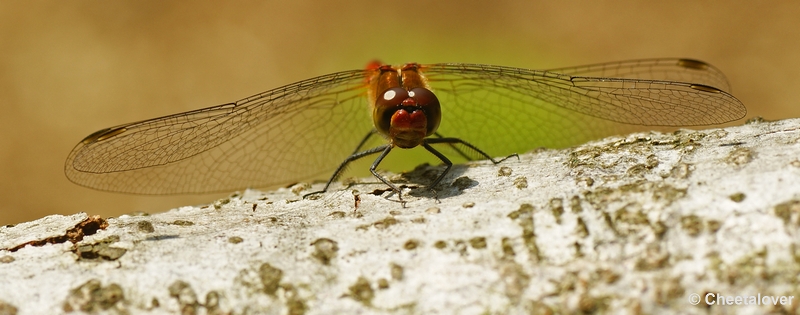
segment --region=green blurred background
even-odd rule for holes
[[[19,223],[51,214],[70,214],[81,211],[110,217],[134,211],[161,212],[177,206],[211,202],[222,195],[157,197],[125,195],[95,191],[72,184],[63,176],[63,163],[69,151],[86,135],[105,127],[229,102],[275,87],[322,74],[361,67],[374,58],[393,63],[469,62],[533,68],[550,68],[618,60],[659,57],[691,57],[712,63],[726,73],[738,98],[749,108],[748,117],[761,116],[770,119],[800,117],[800,2],[785,1],[767,2],[735,1],[586,1],[582,2],[416,1],[389,2],[367,1],[261,1],[257,2],[155,1],[1,1],[0,12],[0,225]]]

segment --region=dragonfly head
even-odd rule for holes
[[[438,127],[441,119],[441,111],[438,99],[430,90],[423,88],[415,88],[408,91],[398,86],[384,91],[377,99],[373,114],[374,123],[377,130],[390,138],[393,144],[401,148],[412,148],[421,144],[426,137],[434,133]]]

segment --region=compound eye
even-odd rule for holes
[[[438,98],[436,97],[434,93],[427,89],[423,88],[414,88],[407,94],[415,100],[418,106],[438,106],[439,104]]]
[[[426,127],[428,136],[434,133],[437,129],[441,120],[441,110],[439,101],[433,92],[425,88],[418,87],[413,89],[409,92],[409,96],[413,99],[416,104],[416,107],[424,111],[427,119],[427,123]]]
[[[380,95],[376,101],[376,106],[383,109],[399,106],[405,99],[409,98],[409,93],[404,89],[400,87],[395,87],[386,90]]]
[[[391,123],[391,118],[394,113],[402,107],[403,101],[409,99],[409,93],[404,89],[400,87],[395,87],[388,89],[379,95],[378,95],[375,101],[375,105],[373,111],[373,123],[377,130],[386,135],[388,134]]]

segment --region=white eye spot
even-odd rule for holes
[[[393,90],[389,90],[385,92],[383,96],[384,100],[388,100],[387,101],[394,99],[396,96],[396,92]]]
[[[416,94],[412,91],[410,91],[408,92],[409,96],[410,97],[414,97],[415,95]]]

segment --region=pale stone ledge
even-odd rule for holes
[[[680,132],[673,134],[643,133],[605,139],[566,150],[539,150],[496,165],[484,162],[456,166],[436,199],[423,190],[406,196],[405,208],[392,194],[374,195],[387,188],[371,179],[344,189],[340,184],[317,200],[302,200],[303,186],[269,192],[250,191],[200,207],[184,207],[153,215],[128,215],[105,220],[81,215],[51,217],[0,229],[0,314],[55,314],[75,310],[115,313],[282,314],[501,314],[604,313],[759,314],[769,312],[798,313],[800,290],[800,119],[760,122],[730,128]],[[704,299],[707,292],[731,296],[778,296],[777,305],[691,305],[692,293]],[[421,186],[442,168],[426,167],[405,176],[407,186]],[[358,209],[353,189],[360,191]]]

